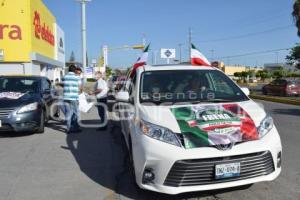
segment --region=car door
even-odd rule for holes
[[[132,121],[134,118],[134,103],[135,105],[134,98],[134,94],[133,96],[135,85],[135,76],[132,80],[128,78],[125,87],[122,89],[125,91],[129,93],[130,99],[128,103],[122,103],[121,106],[122,113],[121,115],[122,119],[121,122],[122,132],[123,132],[127,142],[128,142],[128,138],[129,138],[132,126]]]
[[[126,140],[127,143],[128,130],[128,126],[126,121],[128,112],[126,110],[128,106],[128,103],[122,102],[118,102],[118,111],[120,119],[121,129],[122,133],[123,133]],[[125,87],[122,88],[120,92],[128,92],[129,90],[129,86],[131,81],[128,79],[126,82],[126,83]]]
[[[285,80],[278,80],[278,83],[276,89],[276,94],[279,95],[284,95],[286,93],[287,81]]]
[[[51,83],[48,79],[44,78],[43,78],[41,82],[42,96],[44,104],[45,104],[46,112],[47,119],[49,119],[51,110],[51,106],[53,103],[53,97],[51,87]]]
[[[266,88],[267,92],[273,94],[275,92],[277,83],[277,80],[272,81],[269,85],[268,84]]]

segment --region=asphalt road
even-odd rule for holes
[[[74,200],[95,199],[100,200],[123,199],[136,199],[140,200],[147,199],[206,199],[210,200],[217,199],[231,199],[244,200],[264,199],[293,200],[300,199],[300,147],[300,107],[260,101],[274,118],[281,135],[284,151],[283,170],[281,176],[273,182],[255,184],[250,189],[238,188],[218,191],[200,192],[171,196],[140,190],[135,185],[129,170],[126,147],[118,126],[118,122],[114,121],[110,122],[109,129],[105,132],[98,132],[93,128],[84,128],[84,132],[76,135],[67,135],[62,131],[64,127],[60,122],[51,122],[46,129],[46,133],[31,135],[1,134],[0,141],[0,200],[61,200],[70,199]],[[97,122],[97,113],[93,111],[88,116],[84,116],[84,123],[89,125]]]

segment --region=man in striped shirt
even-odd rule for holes
[[[76,133],[81,132],[78,122],[78,117],[79,113],[78,106],[78,101],[79,95],[82,91],[81,81],[80,77],[75,74],[76,68],[77,70],[76,66],[72,65],[69,67],[69,71],[63,78],[63,97],[65,108],[65,114],[67,129],[67,133]]]

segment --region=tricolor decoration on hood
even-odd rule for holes
[[[184,139],[184,145],[186,149],[194,148],[214,146],[220,145],[224,145],[249,141],[255,140],[259,139],[257,129],[254,122],[246,111],[237,104],[225,104],[220,106],[210,105],[201,105],[185,107],[173,108],[171,110],[175,117],[179,126]]]

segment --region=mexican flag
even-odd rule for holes
[[[150,43],[144,50],[143,54],[141,55],[133,66],[133,68],[130,75],[131,79],[134,76],[137,68],[143,66],[147,64],[148,57],[149,51],[148,53],[149,49]]]
[[[195,45],[192,44],[191,51],[191,64],[195,66],[211,66],[211,64],[208,60],[195,46]]]
[[[182,136],[183,134],[184,146],[188,149],[192,148],[207,147],[221,145],[257,140],[258,138],[258,133],[254,122],[246,111],[242,109],[239,105],[235,104],[228,104],[224,105],[217,106],[213,105],[198,105],[185,107],[171,108],[171,111],[176,119],[181,131]]]

